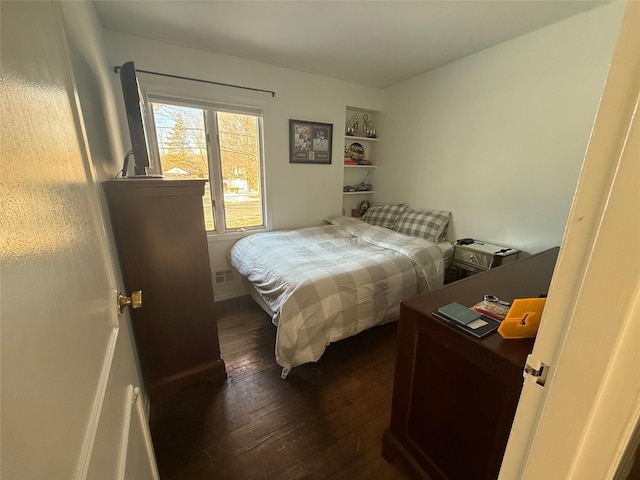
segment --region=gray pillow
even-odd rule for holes
[[[451,216],[451,212],[447,211],[433,211],[406,209],[402,213],[394,229],[396,231],[403,234],[426,239],[435,243],[447,240],[447,232],[448,226]]]
[[[394,204],[396,205],[377,203],[375,203],[369,207],[361,219],[370,224],[385,227],[391,229],[393,229],[402,213],[406,208],[406,204]]]

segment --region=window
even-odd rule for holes
[[[149,103],[152,116],[152,128],[155,135],[155,144],[164,178],[197,179],[207,180],[203,202],[206,230],[218,234],[264,228],[263,160],[261,140],[262,124],[261,112],[249,109],[245,110],[217,105],[186,103],[149,94]]]

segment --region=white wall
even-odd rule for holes
[[[115,261],[105,237],[105,227],[98,202],[94,158],[109,158],[109,140],[97,139],[90,155],[87,151],[74,88],[83,82],[86,108],[81,111],[85,120],[105,123],[96,107],[103,95],[94,80],[96,71],[87,67],[81,51],[91,50],[100,59],[99,38],[102,31],[84,2],[1,2],[2,83],[1,186],[3,205],[0,220],[3,235],[0,256],[2,267],[1,301],[2,403],[0,478],[13,479],[115,478],[118,465],[151,465],[146,451],[134,451],[124,460],[120,448],[125,440],[126,386],[140,384],[128,314],[118,316],[115,303]]]
[[[268,214],[273,229],[296,228],[320,224],[327,215],[340,213],[342,208],[342,190],[345,106],[352,105],[379,111],[382,101],[382,91],[372,88],[253,61],[165,43],[105,30],[110,59],[115,66],[133,59],[137,69],[166,73],[275,91],[275,98],[268,94],[141,74],[139,80],[144,90],[180,93],[187,97],[211,99],[219,101],[262,106],[264,114],[267,194],[270,208]],[[289,164],[289,147],[288,140],[289,118],[334,124],[332,165]],[[230,268],[226,255],[234,240],[218,241],[210,240],[210,259],[213,271]],[[216,301],[244,293],[238,282],[214,286]],[[114,73],[113,78],[114,86],[119,80]]]
[[[381,135],[379,168],[376,174],[376,188],[380,197],[397,202],[408,202],[412,207],[451,210],[454,216],[449,238],[472,237],[507,245],[532,253],[560,244],[585,151],[608,69],[625,4],[620,2],[605,6],[475,54],[385,90],[382,120],[379,124]]]
[[[92,167],[94,168],[97,180],[102,181],[113,178],[121,166],[124,153],[118,105],[123,100],[115,98],[112,80],[113,73],[107,55],[104,40],[104,31],[92,3],[83,1],[81,2],[61,2],[70,55],[76,87],[82,106],[84,124],[91,153]]]
[[[261,106],[264,110],[267,193],[269,197],[269,222],[273,229],[297,228],[320,223],[326,215],[340,213],[342,206],[342,156],[344,145],[343,127],[346,104],[383,112],[377,120],[380,139],[376,176],[376,198],[391,202],[405,202],[416,208],[452,210],[454,216],[449,239],[468,236],[516,247],[532,254],[560,242],[624,7],[614,3],[476,54],[383,91],[258,62],[160,42],[111,31],[104,31],[109,57],[114,66],[133,59],[137,68],[277,91],[274,98],[267,94],[140,74],[143,89],[181,92],[188,96]],[[332,165],[288,164],[288,120],[293,118],[334,124]],[[210,240],[210,258],[212,271],[230,268],[226,255],[234,240]],[[216,301],[244,293],[238,281],[214,286]],[[114,89],[119,90],[117,75],[112,76]],[[122,112],[122,133],[127,133]]]
[[[108,219],[108,210],[101,183],[114,177],[121,165],[119,159],[123,154],[120,133],[120,123],[110,79],[111,68],[108,60],[103,36],[104,32],[92,2],[60,2],[74,84],[78,97],[89,155],[88,164],[94,178],[103,218]],[[127,357],[126,363],[131,370],[125,373],[130,384],[144,386],[140,379],[140,371],[129,312],[125,311],[120,320],[119,347]],[[110,224],[107,219],[105,226],[110,255],[109,261],[113,262],[113,271],[117,287],[124,292],[121,270],[117,261],[117,254]]]
[[[134,60],[136,68],[276,91],[275,98],[268,94],[141,74],[139,78],[142,87],[150,91],[171,87],[187,96],[212,98],[236,103],[259,104],[264,110],[267,193],[270,197],[272,226],[276,229],[301,227],[320,223],[327,214],[341,213],[342,166],[343,162],[345,105],[350,104],[376,109],[380,108],[382,96],[379,90],[267,64],[141,38],[107,30],[107,41],[113,65],[118,65],[128,60]],[[334,125],[333,148],[333,164],[326,165],[289,164],[288,127],[289,118],[330,123]]]

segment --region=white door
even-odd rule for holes
[[[640,120],[640,2],[631,1],[627,8],[573,204],[540,329],[533,352],[536,359],[549,366],[546,384],[542,386],[531,380],[525,382],[500,475],[501,479],[593,479],[624,478],[623,451],[633,439],[634,428],[640,417],[640,350],[637,343],[640,338]]]
[[[139,379],[126,315],[117,314],[114,270],[80,119],[75,99],[59,5],[51,2],[0,2],[2,75],[0,136],[2,148],[0,165],[1,345],[1,414],[0,477],[4,480],[158,478],[146,420],[137,388]]]

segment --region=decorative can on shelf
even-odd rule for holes
[[[347,150],[347,157],[354,161],[358,162],[364,159],[364,147],[359,143],[352,143]]]

